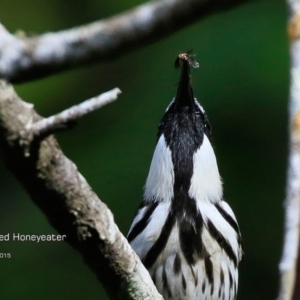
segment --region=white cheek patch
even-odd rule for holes
[[[216,203],[220,201],[222,197],[222,184],[219,173],[216,158],[212,147],[206,135],[204,134],[203,142],[200,148],[194,153],[193,160],[194,167],[193,174],[191,180],[191,185],[189,191],[189,196],[197,201],[200,201]]]
[[[157,144],[152,160],[148,176],[146,182],[144,195],[144,199],[147,201],[155,200],[162,201],[171,201],[174,195],[173,191],[174,179],[174,170],[172,161],[172,157],[170,149],[168,148],[166,144],[164,135],[162,134]]]

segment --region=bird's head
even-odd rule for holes
[[[181,71],[180,79],[176,96],[169,105],[159,125],[158,132],[158,140],[151,164],[145,187],[145,201],[178,201],[185,204],[185,199],[199,199],[202,201],[219,201],[222,195],[222,188],[215,156],[214,152],[209,141],[211,129],[205,111],[194,97],[191,82],[190,67],[198,67],[199,65],[191,54],[184,53],[177,56],[175,66],[180,67]]]
[[[175,67],[181,69],[181,74],[176,97],[171,102],[167,108],[165,113],[159,125],[158,138],[163,134],[165,134],[166,139],[171,133],[173,142],[178,129],[182,131],[188,130],[190,136],[191,135],[199,138],[202,140],[205,133],[208,138],[211,134],[211,128],[206,113],[194,96],[191,81],[191,76],[190,67],[197,68],[199,67],[199,63],[195,59],[193,55],[186,53],[180,53],[175,60]],[[201,144],[202,141],[197,141]]]

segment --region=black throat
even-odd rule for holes
[[[175,181],[174,182],[174,194],[178,191],[188,194],[193,173],[193,158],[194,154],[201,146],[203,142],[205,129],[205,124],[204,115],[194,97],[191,85],[190,65],[192,56],[185,54],[180,54],[175,62],[181,66],[181,74],[176,97],[166,112],[160,123],[159,127],[158,138],[163,134],[167,145],[171,151],[174,168]]]

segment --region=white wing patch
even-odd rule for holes
[[[160,203],[158,207],[154,211],[151,216],[148,224],[142,232],[142,233],[137,236],[131,243],[132,247],[142,260],[158,238],[169,213],[170,203]],[[136,218],[141,219],[138,213],[133,223],[136,224]],[[145,212],[140,212],[143,214]]]
[[[201,211],[204,222],[205,223],[207,224],[207,220],[209,220],[213,223],[216,228],[228,242],[231,246],[239,262],[240,259],[239,246],[237,238],[237,234],[236,232],[228,222],[224,219],[215,206],[210,204],[211,203],[202,203],[197,206],[201,209]],[[212,253],[210,247],[213,248],[217,248],[216,245],[211,246],[207,246],[208,253]],[[213,241],[213,243],[217,243],[216,242],[213,238],[209,237],[207,241]]]
[[[222,200],[219,204],[228,214],[229,215],[237,222],[237,220],[232,209],[231,208],[228,204],[227,202],[223,201]]]
[[[149,201],[154,200],[170,202],[174,194],[173,190],[174,178],[174,170],[172,161],[172,157],[170,149],[168,148],[166,144],[164,135],[162,134],[157,144],[152,160],[148,176],[146,182],[144,196],[145,201]]]
[[[142,208],[138,210],[138,212],[135,217],[130,227],[128,234],[130,234],[130,233],[136,224],[137,223],[144,217],[145,213],[147,210],[148,206],[146,206],[142,207]]]
[[[189,196],[198,201],[215,203],[219,202],[222,197],[222,184],[219,173],[216,158],[212,147],[206,135],[204,135],[203,143],[199,149],[195,153],[193,159],[194,166],[194,170],[193,175],[191,179],[191,185],[189,191]]]

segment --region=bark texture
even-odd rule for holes
[[[31,125],[42,119],[35,111],[32,105],[21,100],[14,91],[12,86],[0,80],[0,146],[3,159],[7,167],[17,178],[24,187],[37,206],[44,212],[50,223],[59,233],[67,235],[67,242],[81,254],[85,262],[93,271],[102,283],[111,299],[163,299],[158,293],[148,273],[116,225],[112,214],[105,204],[101,202],[83,177],[78,171],[75,164],[65,157],[53,135],[40,139],[31,140]]]

